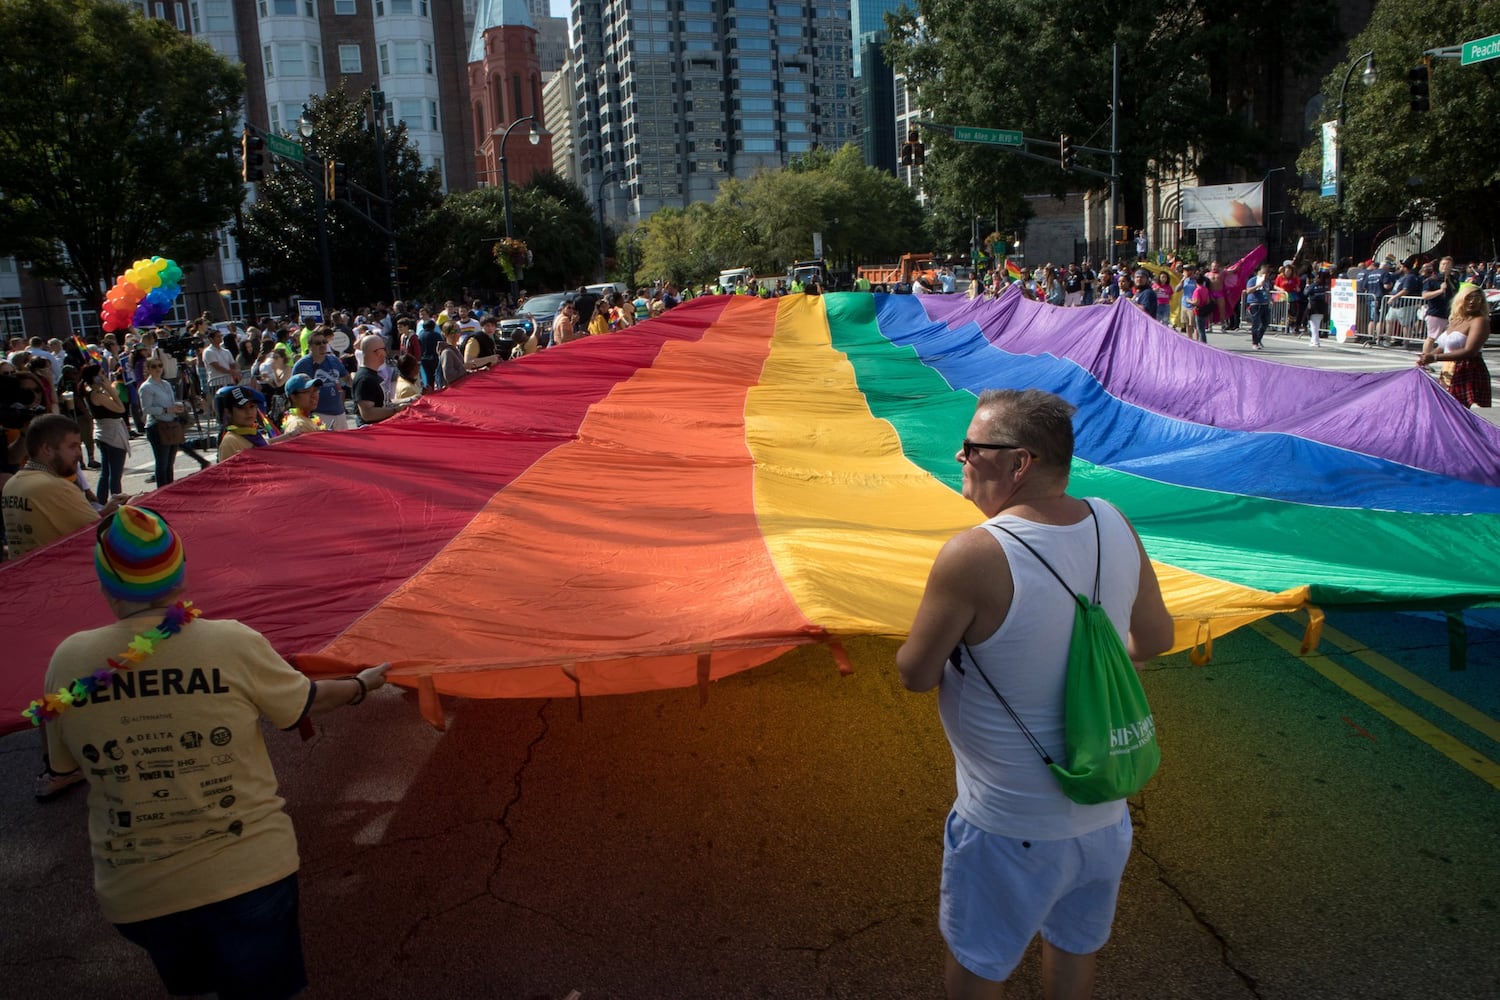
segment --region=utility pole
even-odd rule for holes
[[[392,206],[389,194],[389,183],[386,161],[384,115],[386,100],[384,92],[372,86],[370,92],[377,169],[380,185],[380,196],[384,205],[385,228],[388,236],[388,257],[390,286],[393,303],[400,298],[398,272],[398,251],[393,221]]]
[[[1118,194],[1119,160],[1119,59],[1118,42],[1112,48],[1111,142],[1110,194],[1107,215],[1107,226],[1110,240],[1109,261],[1111,265],[1117,263],[1117,245],[1115,241]]]

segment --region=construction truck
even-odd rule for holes
[[[868,281],[873,285],[883,285],[890,287],[900,283],[911,283],[919,279],[935,290],[941,288],[933,254],[929,253],[908,253],[903,255],[895,265],[864,265],[857,268],[857,277]]]
[[[811,282],[816,281],[822,290],[832,290],[831,275],[822,257],[810,260],[794,262],[788,269],[785,279],[788,288],[800,286],[804,287]]]
[[[719,277],[720,292],[727,294],[743,293],[754,275],[753,269],[745,267],[722,270]]]

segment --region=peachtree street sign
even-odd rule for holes
[[[299,144],[267,132],[264,137],[267,150],[274,154],[299,162],[304,162],[304,148]]]
[[[1461,65],[1468,65],[1500,57],[1500,34],[1465,42],[1461,48]]]
[[[955,141],[1021,147],[1024,143],[1024,137],[1020,131],[984,128],[957,126],[954,130]]]

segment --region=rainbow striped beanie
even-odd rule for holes
[[[160,515],[146,508],[125,505],[119,508],[110,520],[99,529],[95,551],[95,567],[103,588],[110,596],[122,601],[151,602],[169,593],[181,583],[185,570],[184,550],[180,540]]]

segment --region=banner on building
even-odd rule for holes
[[[1337,131],[1338,125],[1336,121],[1330,121],[1322,124],[1322,150],[1321,197],[1336,197],[1338,177],[1338,142]]]
[[[1184,229],[1204,229],[1258,227],[1264,224],[1264,182],[1184,188],[1182,192],[1181,219],[1180,225]]]

